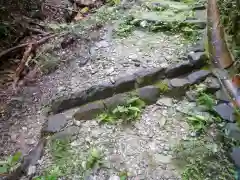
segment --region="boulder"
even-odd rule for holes
[[[187,78],[191,84],[199,83],[200,82],[204,80],[207,76],[211,74],[211,72],[206,70],[198,70],[200,71],[196,71],[188,75]]]
[[[226,103],[223,103],[216,105],[214,108],[215,111],[220,117],[228,122],[235,122],[234,113],[234,108],[228,104]]]
[[[103,112],[105,107],[103,101],[99,100],[101,101],[97,101],[90,103],[89,103],[80,107],[79,110],[72,116],[77,120],[89,120],[95,118],[100,112],[101,114],[102,110]]]
[[[172,65],[166,69],[165,74],[167,78],[171,78],[179,76],[184,74],[189,73],[193,70],[193,64],[189,61],[185,61],[187,62],[183,62],[176,64]]]
[[[163,67],[159,67],[159,68],[146,69],[142,69],[138,71],[135,73],[134,74],[136,75],[137,79],[137,83],[139,86],[140,87],[152,84],[160,79],[163,79],[165,75],[165,69],[167,68]]]
[[[239,147],[235,147],[235,149],[234,147],[231,153],[231,158],[236,166],[238,167],[236,168],[240,168],[240,148]]]
[[[205,52],[191,52],[188,54],[188,58],[192,64],[193,64],[196,69],[200,69],[201,68],[207,64],[208,57],[206,56]]]
[[[156,102],[160,95],[160,91],[159,88],[158,88],[154,86],[145,86],[147,87],[140,88],[136,90],[137,94],[139,97],[141,99],[148,104],[152,104]]]
[[[234,139],[236,140],[240,140],[240,129],[237,123],[227,123],[226,127],[225,128],[225,132],[229,137]]]
[[[65,115],[63,114],[57,114],[55,115],[49,116],[47,120],[45,126],[44,124],[43,132],[46,133],[54,133],[60,131],[67,123],[67,119]]]
[[[187,86],[191,84],[190,83],[188,79],[186,78],[175,78],[170,80],[170,85],[174,88],[182,88]]]

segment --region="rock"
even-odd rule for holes
[[[225,103],[221,103],[214,107],[215,112],[223,119],[229,122],[235,122],[234,113],[234,111],[233,106],[232,108],[229,104]]]
[[[167,164],[171,162],[172,156],[168,155],[156,154],[155,157],[156,162],[158,163],[162,163]]]
[[[106,70],[106,75],[111,75],[114,71],[114,67],[112,67]]]
[[[231,138],[235,139],[236,140],[240,140],[240,129],[237,123],[227,123],[226,128],[225,126],[225,131],[226,135],[227,135]]]
[[[198,83],[205,79],[211,72],[206,70],[198,70],[200,71],[196,71],[188,75],[187,77],[190,83],[193,84]]]
[[[133,54],[129,56],[129,59],[133,60],[133,61],[138,59],[138,58],[137,54]]]
[[[65,115],[63,114],[55,114],[57,115],[53,115],[49,117],[48,118],[47,122],[44,128],[43,129],[44,132],[49,133],[54,133],[60,131],[67,123],[67,119]]]
[[[135,73],[134,73],[137,78],[137,83],[140,87],[152,84],[156,81],[157,81],[164,78],[164,74],[165,68],[161,67],[160,68],[144,69],[142,69],[138,71]]]
[[[141,27],[144,28],[148,27],[148,23],[145,19],[144,21],[141,21],[140,24]]]
[[[78,6],[83,7],[81,6],[94,7],[99,7],[102,3],[102,1],[98,0],[74,0]]]
[[[159,123],[160,128],[162,128],[165,124],[167,120],[165,116],[162,116],[159,121],[158,123]]]
[[[156,104],[162,106],[162,105],[165,106],[170,107],[174,104],[172,104],[172,99],[168,97],[164,97],[160,99],[159,99]]]
[[[52,136],[51,139],[62,139],[78,134],[80,130],[80,128],[76,126],[71,126],[64,129],[64,130],[57,133]]]
[[[195,102],[197,98],[198,94],[198,92],[191,90],[186,92],[186,96],[190,103],[191,102]]]
[[[110,177],[109,180],[120,180],[120,177],[115,175],[114,175]]]
[[[190,83],[188,79],[186,78],[175,78],[170,80],[170,85],[174,88],[186,87],[186,86],[190,85]]]
[[[78,92],[65,96],[63,96],[51,102],[50,107],[51,111],[54,113],[58,113],[63,111],[69,109],[86,104],[86,103],[95,101],[107,98],[113,95],[114,93],[115,86],[111,83],[110,82],[108,83],[104,83],[101,85],[96,85],[92,86],[86,90],[85,90]]]
[[[203,5],[197,4],[199,5],[194,5],[192,10],[205,10],[207,8],[205,7],[207,6]]]
[[[132,95],[125,93],[121,93],[123,94],[117,94],[111,97],[104,100],[103,99],[104,106],[105,104],[106,109],[110,109],[114,108],[119,105],[124,105],[131,96]]]
[[[80,107],[78,111],[73,115],[74,118],[78,120],[89,120],[95,118],[100,112],[104,111],[104,103],[100,100],[101,101],[97,101],[95,102],[89,103]]]
[[[115,85],[115,93],[121,93],[129,91],[135,88],[137,83],[137,77],[134,75],[129,75],[127,76],[122,77],[118,79],[117,79],[114,85]]]
[[[230,100],[227,96],[223,91],[224,90],[218,90],[215,94],[217,100],[221,100],[219,101],[223,102],[227,103],[225,102],[230,102]]]
[[[193,19],[189,20],[185,20],[185,23],[196,26],[197,28],[201,29],[205,29],[206,25],[206,21],[197,19]]]
[[[154,86],[145,86],[145,87],[137,89],[136,91],[140,99],[141,99],[146,102],[146,103],[151,104],[155,103],[159,97],[160,93],[160,92],[159,88],[158,88]]]
[[[34,166],[30,165],[28,169],[27,174],[29,176],[34,175],[36,172],[36,166]]]
[[[207,87],[206,92],[207,90],[207,92],[212,94],[219,90],[221,87],[217,79],[213,77],[207,77],[205,81],[202,83],[205,84]]]
[[[207,57],[205,52],[191,52],[188,54],[188,58],[195,68],[198,69],[202,68],[203,66],[207,64],[207,61],[208,57]]]
[[[171,78],[175,77],[191,72],[193,69],[193,65],[189,62],[183,62],[176,64],[172,65],[166,69],[165,74],[167,78]]]
[[[240,168],[240,148],[239,147],[235,147],[235,149],[234,147],[231,153],[231,157],[233,161],[237,167],[238,168]]]
[[[81,67],[85,65],[86,65],[89,60],[89,58],[85,57],[79,57],[77,60],[79,67]]]
[[[204,42],[205,41],[201,40],[199,41],[191,47],[189,51],[192,52],[205,52]]]
[[[95,44],[97,48],[105,48],[109,46],[110,45],[107,41],[103,40],[101,41],[95,43]]]

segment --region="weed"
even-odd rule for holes
[[[8,173],[15,169],[17,169],[15,168],[19,165],[19,161],[20,159],[22,154],[19,152],[16,153],[12,156],[7,157],[5,160],[1,161],[0,162],[0,174]]]
[[[202,105],[206,107],[208,111],[212,111],[214,106],[216,105],[216,100],[213,98],[214,97],[203,92],[201,92],[200,91],[199,96],[197,100],[197,103],[200,105]]]
[[[105,112],[99,115],[97,118],[99,121],[100,122],[112,124],[116,122],[120,119],[124,121],[125,123],[130,122],[137,119],[141,113],[141,110],[145,107],[145,103],[137,97],[133,97],[127,101],[125,105],[118,106],[112,110],[108,112]]]
[[[125,21],[123,24],[122,22],[116,30],[115,28],[115,34],[120,37],[126,37],[130,35],[134,29],[134,26],[130,24],[127,24]]]
[[[87,171],[89,169],[93,169],[95,167],[99,167],[102,163],[102,156],[100,152],[100,151],[95,148],[93,148],[91,149],[86,162],[86,167]]]
[[[233,179],[234,171],[234,167],[232,163],[228,159],[225,154],[226,154],[221,144],[217,144],[207,139],[200,138],[196,140],[184,141],[180,142],[174,149],[174,162],[177,167],[183,171],[181,175],[183,180],[188,180],[195,179],[193,180],[214,179]]]
[[[169,86],[167,82],[163,81],[160,81],[155,84],[155,85],[158,89],[159,87],[160,92],[164,93],[169,91]]]
[[[188,124],[190,125],[193,130],[197,132],[201,132],[205,130],[207,125],[211,122],[208,121],[211,119],[207,119],[203,116],[197,115],[194,115],[186,117],[187,119]]]
[[[127,180],[128,174],[128,172],[126,171],[123,171],[119,172],[119,174],[120,180]]]

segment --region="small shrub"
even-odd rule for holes
[[[18,152],[16,153],[12,156],[7,157],[5,160],[1,161],[0,162],[0,174],[3,174],[8,173],[14,170],[19,164],[20,158],[21,160],[21,154],[22,156],[21,152]]]
[[[200,105],[202,105],[206,107],[208,109],[206,110],[212,111],[214,106],[216,105],[216,101],[213,97],[213,96],[207,94],[202,92],[201,91],[197,100],[197,103]]]
[[[89,169],[94,169],[92,168],[97,167],[101,165],[102,163],[101,158],[102,160],[102,157],[100,151],[95,148],[92,148],[90,151],[89,155],[86,162],[86,167],[87,171]]]
[[[164,93],[169,91],[169,86],[167,82],[163,81],[160,81],[155,84],[155,85],[158,89],[159,87],[160,92]]]
[[[105,112],[99,115],[97,118],[99,121],[99,122],[112,124],[116,122],[120,119],[124,122],[126,123],[138,119],[141,113],[141,110],[145,107],[145,103],[137,97],[133,97],[127,101],[125,105],[118,106],[112,110],[108,111],[110,112]]]

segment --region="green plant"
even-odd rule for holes
[[[22,154],[20,153],[22,152],[17,152],[12,156],[10,156],[5,159],[6,160],[0,161],[0,174],[8,173],[15,169],[19,164],[20,159]]]
[[[200,105],[202,105],[206,107],[208,109],[206,110],[212,111],[214,106],[215,104],[216,106],[216,100],[213,98],[214,97],[203,92],[201,92],[200,91],[199,96],[197,100],[197,103]]]
[[[124,121],[122,122],[129,122],[137,119],[141,113],[141,111],[145,106],[145,105],[144,101],[143,101],[137,97],[133,97],[127,101],[125,105],[120,105],[113,109],[113,110],[99,114],[97,118],[100,121],[98,122],[108,123],[112,124],[116,122],[120,119]]]
[[[193,115],[191,116],[186,117],[187,119],[188,124],[190,125],[193,130],[197,132],[201,132],[205,130],[207,125],[211,122],[207,122],[211,120],[209,119],[207,119],[203,116],[197,115]]]
[[[164,93],[169,91],[169,86],[167,82],[163,81],[160,81],[155,84],[155,85],[158,89],[159,87],[160,92]]]
[[[119,172],[119,174],[120,180],[127,180],[128,174],[128,172],[126,171],[123,171]]]
[[[90,152],[87,158],[86,164],[86,168],[87,170],[90,169],[94,169],[92,168],[97,167],[101,165],[102,163],[102,156],[100,152],[100,151],[95,148],[92,148],[90,151]]]
[[[181,141],[174,149],[173,161],[176,166],[182,171],[181,175],[183,180],[190,180],[195,179],[193,180],[218,179],[234,179],[234,168],[233,164],[229,161],[223,146],[220,142],[215,143],[206,138],[199,138],[195,140],[185,141]]]
[[[128,22],[124,22],[120,24],[116,30],[115,28],[115,34],[120,37],[126,37],[131,34],[134,29],[134,25],[128,24]]]

